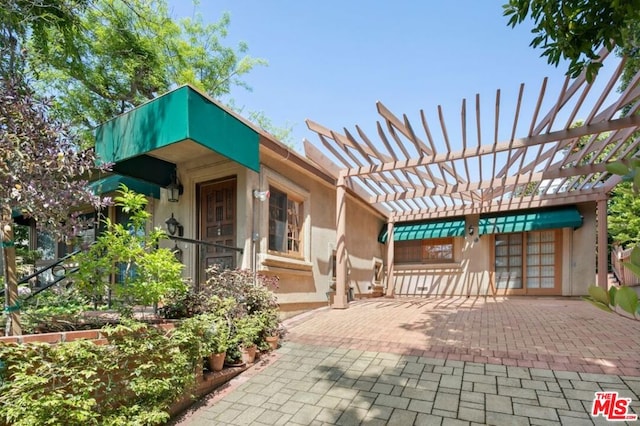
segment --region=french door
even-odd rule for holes
[[[546,230],[520,233],[500,234],[494,234],[494,292],[499,295],[504,294],[560,295],[562,270],[561,259],[561,230]]]

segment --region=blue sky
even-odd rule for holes
[[[557,94],[564,80],[564,69],[551,66],[529,44],[532,37],[530,24],[511,29],[502,15],[503,0],[415,1],[340,1],[332,0],[314,1],[202,0],[200,8],[206,21],[216,21],[224,10],[232,15],[227,42],[233,46],[239,41],[248,42],[250,55],[267,59],[270,66],[256,68],[245,79],[254,91],[235,88],[231,96],[236,104],[252,111],[263,111],[277,125],[293,125],[292,142],[300,149],[302,138],[317,141],[316,135],[307,129],[304,120],[308,118],[335,130],[352,129],[358,123],[373,135],[378,117],[374,102],[381,101],[397,115],[405,113],[419,124],[419,110],[424,109],[433,124],[437,123],[436,106],[443,105],[446,120],[459,123],[461,100],[467,98],[468,115],[472,115],[476,92],[481,95],[483,119],[492,123],[496,89],[502,89],[501,111],[513,122],[513,112],[508,109],[515,104],[520,83],[526,83],[525,95],[537,97],[543,77],[550,76],[549,93]],[[194,8],[188,0],[170,0],[175,17],[189,16]]]

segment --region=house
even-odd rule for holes
[[[205,270],[211,266],[248,269],[279,277],[278,297],[283,312],[297,312],[327,305],[335,278],[334,260],[336,245],[336,179],[307,159],[191,86],[182,86],[101,125],[96,131],[96,152],[100,160],[113,163],[113,174],[93,184],[97,188],[113,188],[112,180],[125,178],[151,183],[158,191],[154,194],[147,190],[154,226],[165,227],[168,220],[174,240],[164,244],[179,251],[185,267],[185,275],[197,285],[205,279]],[[371,294],[377,279],[381,279],[383,244],[378,241],[378,231],[387,218],[377,210],[352,195],[345,200],[349,208],[349,280],[354,293]]]
[[[612,74],[601,73],[605,81],[588,84],[583,76],[566,80],[559,93],[545,94],[546,79],[534,99],[526,99],[522,85],[512,110],[502,111],[500,90],[493,105],[494,127],[482,129],[480,96],[473,107],[461,104],[459,130],[448,127],[440,106],[436,123],[421,110],[419,120],[396,116],[382,103],[376,104],[380,118],[373,138],[363,125],[351,131],[334,131],[312,121],[306,122],[319,141],[304,141],[304,157],[193,87],[182,86],[103,124],[96,131],[96,150],[100,160],[114,163],[113,172],[93,184],[98,192],[110,192],[122,181],[147,195],[155,226],[168,227],[172,240],[163,244],[175,249],[185,266],[184,274],[197,285],[204,280],[207,267],[242,268],[279,277],[278,295],[283,311],[291,314],[329,304],[344,309],[352,297],[392,296],[483,296],[522,295],[577,296],[587,294],[589,284],[607,285],[607,198],[621,177],[607,172],[607,162],[636,158],[639,140],[640,73],[634,77],[624,91],[616,92],[622,71],[620,66]],[[528,104],[531,117],[520,116]],[[112,209],[110,215],[117,220],[119,213]]]

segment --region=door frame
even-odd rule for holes
[[[234,240],[232,246],[237,246],[238,219],[238,176],[234,174],[218,178],[204,181],[196,183],[195,188],[196,203],[195,216],[195,228],[197,239],[204,241],[202,225],[202,204],[204,200],[202,198],[202,188],[231,181],[235,181],[234,218]],[[203,272],[202,262],[204,261],[202,254],[203,247],[196,244],[195,253],[195,262],[196,282],[198,286],[205,278]],[[237,252],[233,251],[234,263],[237,267],[238,259]]]

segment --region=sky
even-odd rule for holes
[[[201,0],[200,9],[206,22],[215,22],[225,10],[232,16],[227,41],[232,46],[243,40],[249,45],[249,55],[266,59],[270,65],[252,70],[244,80],[254,89],[250,92],[240,88],[233,89],[231,96],[235,104],[249,111],[262,111],[276,126],[292,126],[291,142],[300,151],[303,137],[317,143],[318,137],[306,127],[305,119],[310,119],[333,130],[354,129],[356,124],[375,135],[375,123],[379,118],[375,103],[380,101],[399,117],[405,112],[413,122],[419,123],[419,112],[422,108],[433,123],[437,123],[437,106],[442,104],[446,121],[459,122],[461,102],[466,97],[469,116],[473,113],[476,93],[481,95],[482,111],[493,113],[497,88],[501,90],[501,110],[511,121],[520,84],[525,82],[525,95],[533,96],[526,106],[532,108],[545,75],[549,77],[548,93],[557,93],[564,80],[565,67],[555,68],[540,57],[541,51],[530,48],[532,23],[521,24],[512,30],[502,13],[504,0],[412,1],[348,0],[299,1],[285,0]],[[174,17],[190,16],[194,10],[189,0],[169,0]],[[489,113],[482,120],[493,121]]]

